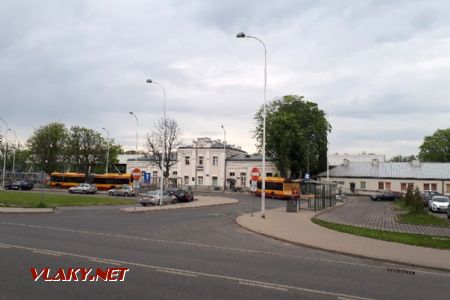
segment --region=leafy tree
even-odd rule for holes
[[[42,170],[47,173],[50,173],[54,171],[63,171],[66,158],[65,151],[65,147],[67,136],[67,130],[64,124],[54,122],[36,129],[28,140],[27,142],[27,146],[31,154],[30,158],[36,165],[38,170]]]
[[[326,169],[327,153],[327,145],[328,147],[327,135],[331,130],[331,126],[326,119],[325,112],[319,109],[317,104],[313,102],[304,100],[304,96],[288,95],[267,104],[266,127],[266,154],[273,159],[277,167],[280,171],[282,177],[287,177],[290,172],[290,177],[300,177],[302,173],[309,172],[314,174]],[[257,141],[257,147],[261,153],[263,136],[263,105],[256,113],[255,118],[257,125],[255,133]]]
[[[152,133],[147,135],[146,146],[148,150],[148,154],[151,160],[159,166],[159,168],[164,170],[164,176],[166,179],[169,175],[170,168],[178,162],[174,157],[177,149],[182,143],[182,132],[178,125],[176,121],[168,118],[165,119],[161,118],[155,125],[155,129]],[[164,147],[164,142],[166,147],[165,156],[164,162],[162,164],[162,155]],[[160,166],[163,165],[163,168]]]
[[[412,155],[406,156],[398,155],[393,157],[388,161],[393,162],[412,162],[412,161],[417,159],[418,158],[414,155]]]
[[[441,129],[437,130],[434,134],[430,136],[426,136],[423,143],[420,147],[419,157],[421,161],[430,162],[450,162],[450,128],[445,129]]]
[[[77,126],[72,126],[68,135],[66,147],[66,153],[69,158],[69,163],[72,171],[80,172],[87,175],[92,172],[94,168],[104,164],[106,160],[107,145],[105,140],[101,135],[101,134],[91,129]]]

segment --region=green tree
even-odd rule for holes
[[[417,159],[418,158],[414,155],[412,155],[406,156],[398,155],[393,157],[388,161],[393,162],[412,162],[412,161]]]
[[[82,173],[87,175],[93,172],[95,168],[99,167],[104,168],[106,160],[107,145],[105,140],[100,133],[88,128],[72,126],[68,134],[66,149],[66,154],[69,159],[70,170]]]
[[[450,128],[445,129],[441,129],[437,130],[434,134],[430,136],[426,136],[423,143],[420,147],[420,151],[419,156],[420,160],[426,162],[450,162]]]
[[[313,174],[326,170],[327,152],[328,143],[327,136],[331,130],[331,126],[328,122],[324,111],[318,108],[317,104],[313,102],[304,100],[304,96],[288,95],[267,104],[266,127],[266,153],[268,157],[272,158],[277,167],[280,171],[282,177],[287,177],[290,172],[290,177],[299,177],[306,172]],[[257,148],[261,153],[263,136],[263,106],[256,112],[255,119],[257,123],[255,134],[257,141]]]
[[[67,136],[67,130],[64,124],[55,122],[44,126],[42,126],[34,131],[32,135],[27,141],[27,146],[31,154],[30,159],[36,166],[36,170],[42,170],[47,173],[50,173],[54,171],[63,171],[66,158],[65,151],[65,147]]]

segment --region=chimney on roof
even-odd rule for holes
[[[377,167],[378,167],[379,163],[379,160],[377,159],[372,159],[372,166]]]
[[[413,167],[420,167],[421,166],[421,162],[418,160],[412,160],[411,163]]]

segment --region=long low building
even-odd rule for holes
[[[450,195],[450,163],[431,163],[415,161],[411,162],[381,162],[377,160],[373,160],[372,162],[366,163],[351,162],[347,161],[343,164],[337,166],[329,171],[329,181],[334,182],[346,192],[370,192],[382,190],[388,190],[400,192],[405,192],[409,189],[418,187],[420,191],[435,191],[443,194]],[[318,175],[320,180],[327,180],[327,172],[323,172]]]

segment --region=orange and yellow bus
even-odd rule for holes
[[[50,179],[50,186],[57,188],[69,188],[80,184],[86,182],[96,184],[98,190],[107,190],[122,186],[123,184],[131,185],[131,175],[127,173],[125,174],[112,173],[102,174],[93,174],[88,177],[87,181],[84,173],[63,172],[52,172]]]
[[[266,177],[265,184],[265,195],[270,198],[287,199],[291,198],[293,196],[298,197],[300,190],[300,181],[290,180],[292,179],[287,179],[279,177]],[[255,194],[256,196],[260,196],[262,191],[262,179],[260,176],[257,182],[257,188]]]

